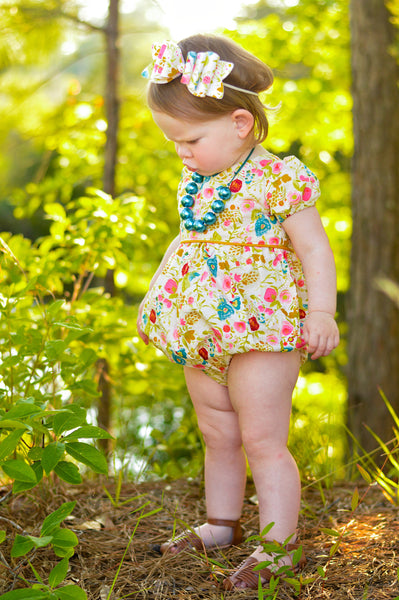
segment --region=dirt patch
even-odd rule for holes
[[[171,537],[174,528],[180,532],[186,524],[193,526],[204,521],[204,502],[201,482],[181,480],[168,483],[123,484],[118,505],[114,506],[105,492],[104,486],[115,499],[115,487],[112,481],[86,483],[78,487],[69,487],[58,482],[18,497],[11,497],[0,505],[0,529],[7,529],[7,538],[0,547],[0,593],[23,586],[20,576],[33,583],[35,579],[32,571],[24,558],[10,559],[10,551],[15,534],[23,532],[38,536],[44,518],[66,501],[76,500],[77,504],[71,518],[64,524],[74,531],[80,540],[75,554],[70,561],[70,569],[66,582],[79,585],[86,591],[89,600],[106,600],[112,587],[111,600],[126,598],[142,600],[180,600],[258,598],[258,592],[239,591],[223,593],[221,582],[231,568],[249,555],[253,547],[246,541],[238,548],[210,552],[208,556],[185,553],[177,557],[159,556],[151,547]],[[301,578],[314,578],[296,597],[294,589],[287,584],[281,586],[277,597],[281,600],[290,600],[298,597],[302,600],[374,600],[399,599],[398,571],[399,565],[399,511],[387,501],[377,487],[359,487],[360,502],[355,511],[351,508],[355,485],[343,484],[321,493],[311,486],[304,489],[300,522],[300,537],[308,561]],[[243,515],[244,540],[257,532],[258,517],[253,490],[249,485]],[[31,561],[44,581],[58,560],[49,547],[36,551]],[[336,530],[340,537],[321,530]],[[331,550],[337,542],[336,552],[330,556]],[[320,566],[325,572],[325,578],[321,577]]]

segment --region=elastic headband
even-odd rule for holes
[[[187,61],[184,60],[180,47],[174,42],[166,40],[160,44],[152,44],[152,56],[153,62],[142,72],[142,76],[157,84],[166,84],[181,75],[181,83],[186,85],[188,89],[194,96],[201,97],[209,96],[220,99],[224,94],[224,86],[246,93],[258,96],[256,92],[247,90],[222,81],[233,71],[234,63],[221,60],[217,53],[210,51],[197,53],[192,51],[188,52]]]

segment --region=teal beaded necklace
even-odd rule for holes
[[[255,148],[253,148],[243,162],[235,172],[230,182],[227,186],[222,185],[217,188],[218,199],[214,200],[211,205],[212,210],[207,212],[202,219],[194,219],[193,209],[195,202],[194,195],[198,193],[206,177],[196,172],[192,174],[191,181],[186,185],[185,190],[186,194],[181,199],[181,205],[183,208],[180,213],[180,216],[183,221],[185,229],[189,231],[193,230],[197,232],[205,232],[209,226],[216,222],[218,214],[222,213],[225,208],[225,202],[231,198],[232,194],[232,185],[235,178],[245,165],[253,153]]]

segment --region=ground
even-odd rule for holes
[[[175,481],[122,485],[118,504],[110,501],[105,489],[115,498],[115,486],[113,481],[89,482],[73,487],[57,482],[19,496],[11,496],[0,504],[0,529],[7,530],[7,538],[0,547],[0,593],[23,586],[17,576],[33,582],[34,576],[26,560],[10,558],[10,551],[15,534],[23,532],[38,536],[44,517],[66,501],[77,500],[75,510],[64,524],[77,533],[79,540],[66,582],[77,584],[86,591],[89,600],[118,600],[124,598],[142,600],[257,599],[258,592],[224,592],[220,583],[229,571],[251,552],[251,542],[245,542],[239,547],[211,553],[207,556],[185,553],[178,558],[158,555],[152,547],[171,536],[174,527],[182,529],[181,521],[193,526],[204,519],[203,489],[200,481]],[[304,485],[299,537],[308,561],[301,577],[312,581],[302,587],[299,597],[288,583],[281,583],[277,596],[264,594],[264,598],[315,600],[372,600],[399,599],[398,571],[399,567],[399,511],[387,501],[378,487],[360,485],[358,506],[356,484],[342,483],[327,491],[312,485]],[[244,540],[257,532],[257,507],[253,489],[249,485],[243,514]],[[31,562],[44,580],[57,560],[50,548],[37,550]],[[326,576],[321,578],[321,566]],[[1,492],[4,496],[7,491],[5,487]]]

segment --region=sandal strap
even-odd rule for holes
[[[199,536],[192,532],[187,533],[183,533],[179,536],[173,539],[171,544],[177,551],[179,553],[188,548],[197,550],[199,552],[203,552],[204,548],[204,545],[202,540]]]
[[[241,520],[232,520],[220,519],[208,518],[207,521],[209,524],[214,525],[221,526],[225,526],[234,528],[240,521]]]
[[[211,550],[219,546],[215,544],[210,546],[205,546],[201,537],[195,533],[186,531],[176,537],[168,543],[168,547],[173,547],[177,554],[187,549],[194,549],[200,553],[205,551],[205,549]],[[239,545],[241,543],[243,535],[239,520],[214,519],[210,518],[206,521],[211,525],[216,525],[230,527],[233,529],[232,541],[226,545],[220,545],[219,547],[221,548]],[[167,551],[167,548],[164,550],[160,550],[161,554]]]
[[[242,531],[240,523],[240,519],[236,520],[219,519],[209,518],[208,517],[207,522],[211,525],[231,527],[233,529],[233,533],[232,540],[230,545],[235,546],[239,545],[242,541],[243,537]]]

